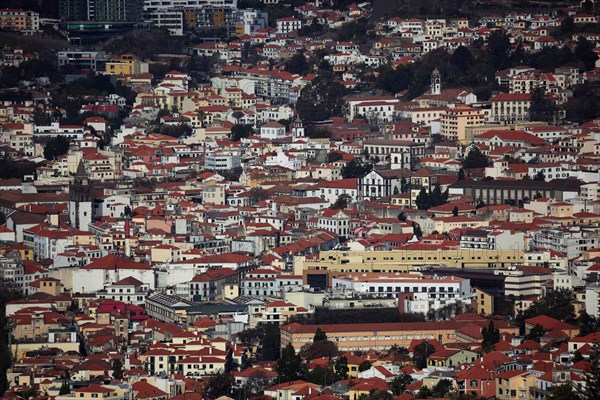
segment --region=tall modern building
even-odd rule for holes
[[[117,22],[136,22],[142,20],[143,0],[59,0],[59,12],[60,18],[64,21],[78,21]]]
[[[87,11],[86,9],[88,0],[59,0],[59,16],[62,21],[81,21],[87,19]]]

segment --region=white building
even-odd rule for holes
[[[592,231],[584,230],[578,227],[572,227],[561,229],[545,229],[535,232],[534,231],[532,245],[535,248],[543,248],[553,250],[564,254],[570,259],[580,256],[582,252],[598,246],[598,237],[596,233]]]
[[[399,308],[407,312],[428,312],[456,302],[471,303],[471,296],[470,280],[458,277],[445,277],[429,276],[418,273],[362,273],[332,278],[332,288],[342,288],[371,295],[392,298],[398,298]]]
[[[94,260],[84,267],[72,270],[73,293],[94,293],[102,290],[106,287],[127,277],[132,277],[138,280],[144,284],[150,289],[155,289],[155,281],[154,272],[147,263],[140,263],[112,254],[101,258]]]
[[[318,229],[322,229],[333,232],[340,236],[347,237],[350,235],[350,216],[342,209],[336,210],[328,208],[329,209],[324,210],[322,214],[318,219],[317,225]]]
[[[521,232],[512,232],[508,230],[488,230],[482,229],[480,230],[468,230],[460,237],[460,245],[462,249],[476,249],[499,250],[506,250],[510,249],[517,250],[523,250],[525,246],[525,235]]]
[[[109,299],[137,305],[141,305],[145,304],[145,300],[149,290],[149,286],[135,278],[130,276],[119,281],[105,286],[104,290],[98,291],[97,296],[102,299]]]
[[[275,121],[271,121],[261,126],[260,131],[260,137],[264,139],[276,140],[277,139],[282,139],[288,136],[284,125],[282,125]]]
[[[302,21],[296,18],[291,17],[289,18],[284,18],[277,20],[277,33],[282,34],[286,34],[301,29],[302,25]]]
[[[85,132],[83,126],[75,125],[65,125],[54,122],[47,126],[38,125],[34,127],[34,138],[41,139],[48,139],[55,138],[58,136],[63,136],[69,139],[76,140],[82,140],[84,136]]]
[[[232,171],[241,167],[240,155],[235,154],[229,154],[221,152],[214,152],[206,155],[205,160],[205,169],[211,171]]]

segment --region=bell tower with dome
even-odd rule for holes
[[[88,225],[92,222],[93,216],[93,185],[89,177],[82,160],[81,160],[75,174],[71,179],[69,187],[69,213],[70,223],[73,228],[84,231],[89,231]]]
[[[305,129],[302,121],[298,118],[296,118],[296,120],[292,123],[291,132],[293,141],[300,140],[305,138]]]
[[[441,76],[440,72],[436,67],[433,71],[431,77],[431,95],[440,95],[441,93]]]

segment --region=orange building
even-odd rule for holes
[[[327,333],[327,338],[337,344],[339,351],[346,351],[388,350],[393,344],[409,348],[410,342],[416,339],[438,340],[441,344],[456,342],[456,331],[465,324],[461,322],[449,321],[441,321],[439,322],[390,323],[304,325],[297,323],[292,323],[281,327],[281,345],[283,349],[290,342],[296,351],[306,344],[312,343],[315,331],[319,328]]]
[[[16,31],[26,31],[31,32],[38,31],[40,26],[39,23],[39,13],[28,10],[16,9],[0,9],[0,29]]]

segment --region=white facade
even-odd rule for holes
[[[69,201],[69,216],[71,224],[74,228],[85,231],[88,231],[88,226],[92,221],[92,217],[94,214],[92,202],[87,202]]]
[[[391,294],[403,293],[444,293],[448,295],[441,298],[452,298],[470,294],[470,280],[457,277],[444,277],[440,278],[433,276],[429,276],[418,273],[397,273],[393,274],[349,274],[348,276],[332,278],[332,288],[345,288],[349,290],[366,293],[383,295],[387,297]]]
[[[73,293],[94,293],[104,289],[104,287],[118,281],[123,278],[130,276],[135,278],[147,285],[149,289],[155,289],[155,284],[154,271],[150,269],[78,269],[72,271]]]
[[[260,137],[264,139],[268,139],[273,140],[278,139],[282,139],[288,136],[286,132],[285,126],[275,122],[271,122],[264,125],[260,127]]]
[[[302,24],[300,20],[295,18],[283,18],[278,20],[277,21],[277,32],[281,34],[286,34],[296,30],[299,30],[302,26]]]
[[[235,169],[240,168],[240,156],[232,154],[226,154],[217,152],[210,154],[206,155],[205,162],[205,169],[212,171],[230,171]]]
[[[533,239],[532,243],[533,247],[550,249],[565,254],[569,260],[580,256],[582,252],[598,246],[598,237],[596,233],[592,231],[588,231],[577,228],[571,228],[570,230],[566,229],[545,229],[538,231],[533,234]]]

